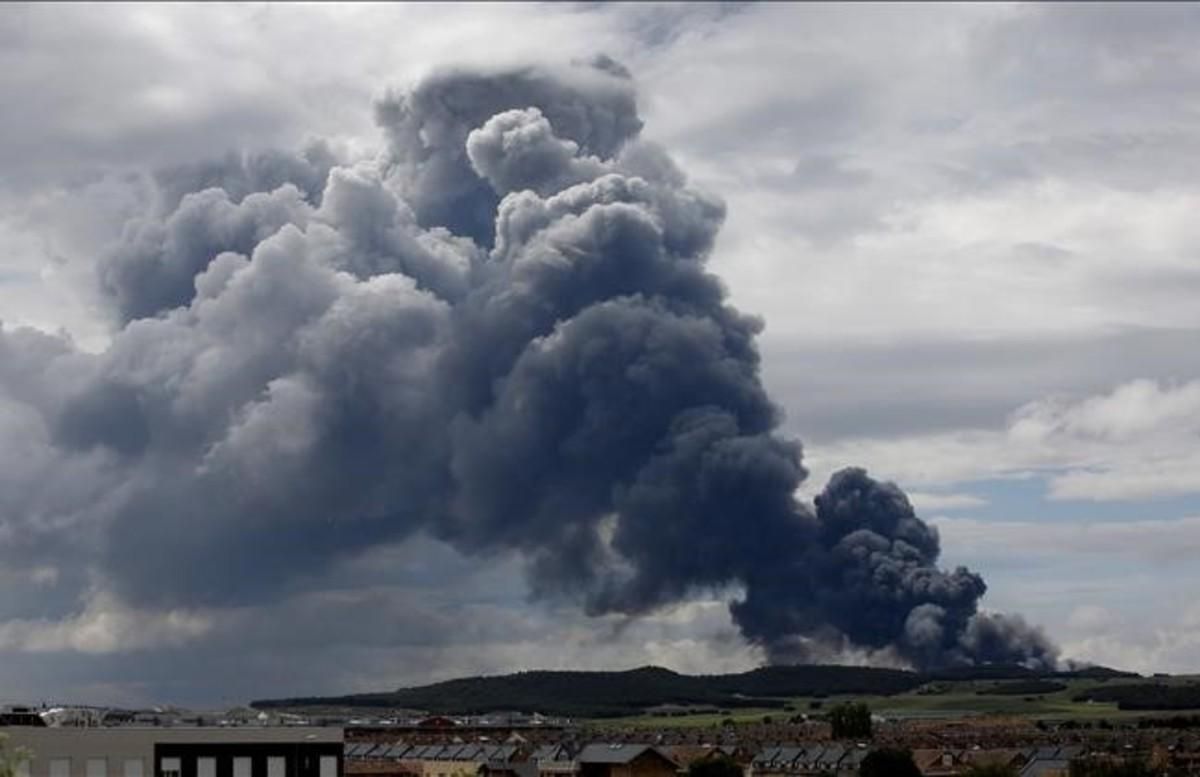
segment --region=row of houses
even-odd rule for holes
[[[16,777],[679,777],[691,763],[707,758],[730,757],[744,767],[748,777],[849,777],[856,774],[873,747],[863,743],[813,742],[766,746],[755,752],[735,746],[665,746],[643,743],[569,742],[547,745],[533,744],[514,734],[501,742],[488,741],[412,744],[401,741],[345,741],[341,727],[177,727],[59,728],[30,725],[0,727],[6,746],[32,755],[17,764]],[[1017,748],[925,748],[912,751],[918,768],[925,777],[958,777],[977,765],[1009,766],[1025,777],[1066,777],[1075,758],[1121,757],[1075,744]],[[1189,746],[1162,746],[1156,756],[1176,766],[1200,770],[1200,750]]]
[[[756,777],[798,777],[804,775],[843,774],[856,774],[862,761],[870,751],[864,744],[846,746],[838,743],[810,743],[798,745],[769,747],[759,752],[750,763],[750,771]]]
[[[1038,747],[985,749],[981,748],[959,749],[951,748],[913,750],[914,760],[925,777],[956,777],[977,766],[1002,766],[1012,768],[1024,777],[1055,777],[1060,774],[1066,775],[1071,761],[1084,755],[1086,748],[1076,745],[1064,746],[1052,745]]]
[[[345,757],[349,773],[377,777],[526,777],[677,777],[680,764],[662,749],[646,744],[608,744],[594,743],[573,747],[566,744],[546,745],[534,748],[526,744],[455,743],[443,745],[409,745],[403,742],[381,743],[360,742],[346,744]]]
[[[1070,762],[1085,755],[1086,749],[1080,745],[1013,748],[920,748],[913,751],[914,762],[925,777],[957,777],[978,766],[1008,766],[1024,777],[1055,777],[1068,775]],[[824,742],[763,748],[750,762],[748,772],[751,777],[806,777],[810,775],[856,775],[860,765],[871,749],[866,744],[846,745]]]
[[[742,764],[748,777],[845,777],[856,775],[872,748],[864,743],[813,742],[765,747],[753,755],[733,746],[675,747],[630,743],[555,744],[532,747],[526,744],[455,743],[440,745],[408,745],[402,742],[361,742],[346,744],[345,756],[349,773],[377,777],[641,777],[678,777],[693,761],[725,755]],[[912,752],[919,770],[927,777],[956,777],[978,765],[997,765],[1010,767],[1025,777],[1053,777],[1066,774],[1071,761],[1085,754],[1082,745],[995,749],[920,748]]]

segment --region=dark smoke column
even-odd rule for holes
[[[924,667],[987,661],[1051,665],[1056,650],[1019,619],[979,613],[984,581],[967,569],[939,569],[939,539],[898,489],[851,468],[834,476],[813,508],[794,497],[805,476],[799,443],[778,436],[780,413],[763,388],[755,339],[763,323],[730,307],[722,282],[704,267],[725,214],[722,202],[694,189],[663,150],[641,139],[633,82],[621,66],[604,57],[585,65],[486,72],[444,70],[375,109],[387,144],[376,161],[340,164],[318,145],[300,155],[272,154],[163,173],[160,209],[137,222],[101,264],[101,282],[123,327],[107,354],[55,356],[70,364],[74,394],[42,407],[62,457],[102,461],[97,492],[112,496],[86,511],[104,541],[98,576],[128,601],[156,606],[228,605],[269,598],[343,557],[423,531],[479,557],[515,549],[528,558],[534,594],[581,601],[591,613],[644,613],[703,591],[732,586],[745,592],[731,610],[744,635],[776,660],[821,659],[852,649]]]
[[[707,587],[741,583],[746,594],[732,609],[743,632],[777,660],[811,658],[842,647],[887,650],[920,667],[990,660],[1052,665],[1056,653],[1043,637],[1016,619],[979,615],[977,605],[987,586],[974,572],[938,569],[938,533],[915,516],[902,492],[855,469],[837,473],[811,510],[793,497],[805,474],[798,444],[776,436],[779,413],[762,388],[755,337],[762,324],[729,308],[722,284],[703,267],[723,215],[722,205],[688,188],[684,177],[659,149],[640,142],[630,83],[620,69],[575,69],[555,79],[539,69],[494,75],[462,74],[434,78],[385,111],[390,138],[434,138],[423,145],[402,144],[398,160],[419,160],[410,180],[421,181],[418,211],[430,223],[462,228],[469,214],[494,211],[495,234],[466,230],[494,247],[477,286],[457,311],[459,328],[443,367],[463,393],[452,466],[457,485],[453,508],[439,533],[461,545],[515,544],[530,552],[537,591],[579,591],[592,612],[642,613]],[[601,541],[600,523],[612,519],[610,541]]]

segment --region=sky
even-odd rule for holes
[[[341,165],[349,203],[339,216],[329,192],[315,217],[300,192],[253,202],[264,283],[301,283],[269,263],[290,250],[318,251],[279,225],[304,215],[348,235],[357,209],[369,208],[362,165],[399,144],[380,108],[446,67],[561,66],[607,54],[632,74],[642,138],[665,150],[687,177],[691,203],[723,202],[724,217],[707,262],[739,310],[759,317],[762,383],[783,414],[779,434],[801,440],[808,474],[798,496],[810,500],[836,470],[853,464],[900,486],[941,537],[941,566],[967,565],[988,580],[985,609],[1020,613],[1060,646],[1062,656],[1138,671],[1200,672],[1200,564],[1200,365],[1192,358],[1198,332],[1200,160],[1200,7],[1188,4],[322,4],[3,5],[0,15],[0,322],[0,700],[226,706],[265,696],[368,691],[477,673],[536,668],[628,668],[651,663],[691,672],[739,671],[765,661],[763,649],[744,640],[726,605],[739,591],[710,585],[629,613],[589,614],[563,597],[538,595],[543,548],[504,539],[483,553],[450,530],[374,534],[372,526],[328,559],[285,531],[264,555],[272,523],[248,513],[226,533],[210,536],[223,497],[182,481],[174,458],[221,406],[215,397],[270,358],[227,348],[189,388],[169,379],[201,325],[163,319],[185,333],[173,340],[135,318],[122,274],[157,225],[141,222],[195,166],[245,153],[311,150],[301,172]],[[339,380],[325,356],[368,346],[341,335],[413,288],[376,277],[368,283],[328,280],[350,323],[302,341],[312,374]],[[239,406],[239,434],[206,451],[202,467],[266,444],[282,460],[311,442],[254,402]],[[171,403],[173,439],[159,445],[157,428],[105,427],[108,410],[131,400],[108,378],[152,374]],[[209,339],[247,324],[216,303],[242,260],[230,254],[206,270]],[[273,407],[300,419],[315,399],[298,383],[276,376],[265,388]],[[418,316],[416,301],[397,338],[444,326],[433,307]],[[352,472],[364,512],[382,500],[368,467]],[[288,474],[247,455],[233,460],[260,484]],[[211,566],[202,572],[173,570],[170,551],[182,548]],[[423,250],[458,256],[464,243],[428,232]],[[188,523],[133,521],[124,499],[146,514],[187,513]],[[205,251],[205,235],[181,225],[178,252]],[[471,157],[495,188],[514,172]],[[413,421],[411,440],[436,440],[446,431]],[[501,421],[462,433],[505,442]],[[156,460],[130,465],[129,451],[148,444]],[[287,322],[266,322],[260,330],[286,341]],[[241,590],[247,568],[272,583]],[[60,428],[29,408],[55,405]],[[400,484],[434,475],[406,467]],[[388,374],[402,388],[421,376]]]

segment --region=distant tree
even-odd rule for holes
[[[1015,767],[1005,764],[977,764],[971,766],[963,773],[963,777],[1019,777],[1019,772]]]
[[[729,756],[721,754],[710,758],[706,758],[695,761],[690,764],[687,771],[688,777],[743,777],[744,773],[742,767]]]
[[[10,748],[6,747],[7,736],[0,733],[0,777],[15,777],[21,764],[30,760],[30,754],[22,748]]]
[[[837,739],[869,739],[872,735],[872,724],[870,710],[866,704],[860,703],[848,703],[837,705],[829,710],[829,718],[832,729],[832,738]]]
[[[921,772],[913,760],[912,753],[907,750],[887,748],[871,751],[860,764],[859,773],[860,777],[922,777]]]
[[[1150,777],[1159,773],[1150,767],[1147,763],[1137,760],[1128,760],[1118,761],[1094,759],[1077,759],[1071,762],[1069,769],[1070,777]]]

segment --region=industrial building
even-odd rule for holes
[[[12,726],[0,728],[7,748],[23,751],[31,756],[17,765],[17,777],[343,777],[343,731],[339,728],[312,727],[258,728],[183,727],[173,728],[137,727],[95,728]]]

